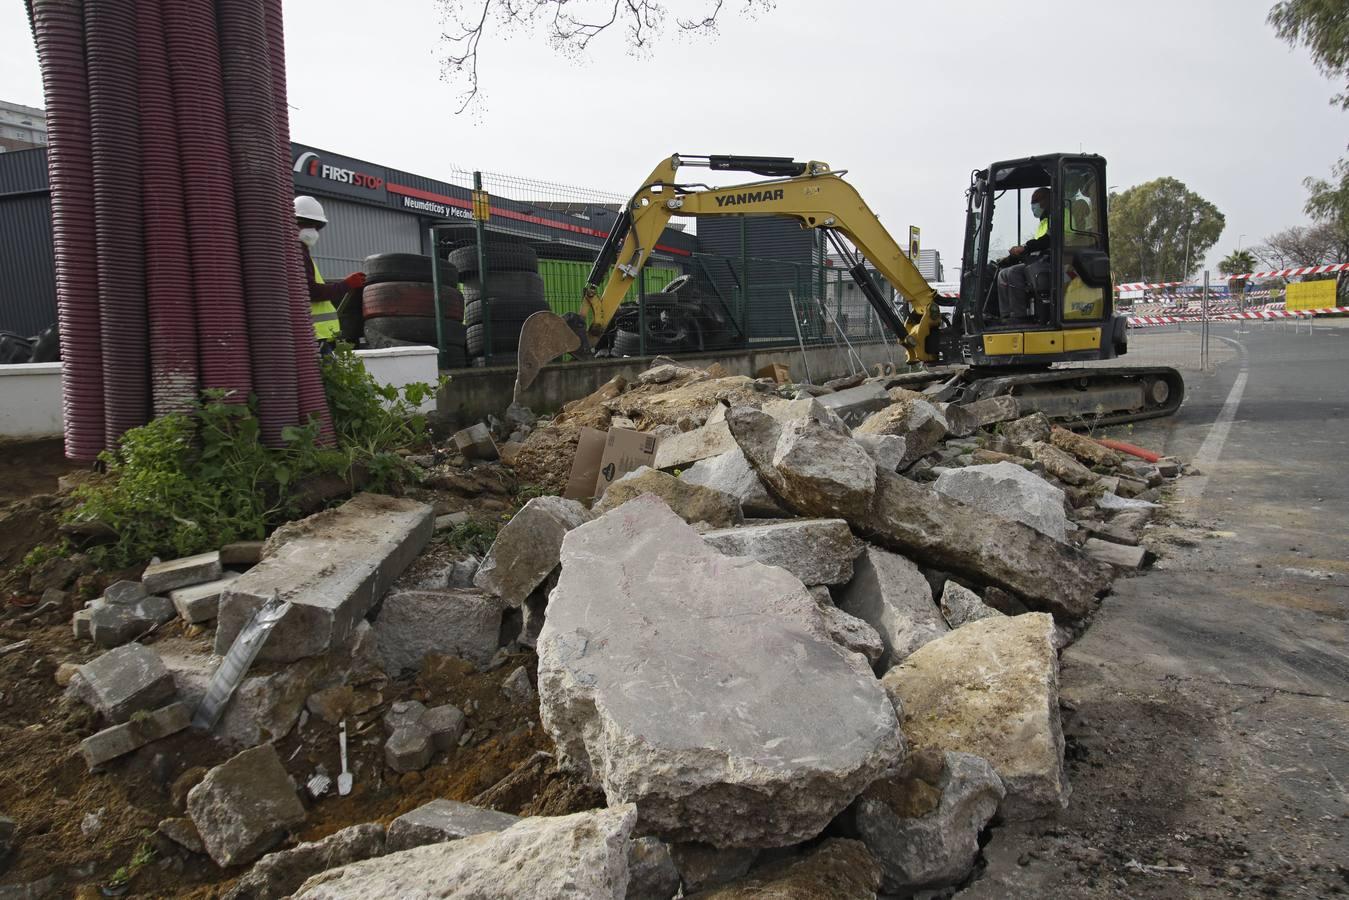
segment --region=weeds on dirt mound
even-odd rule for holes
[[[167,415],[125,433],[118,448],[99,455],[108,476],[74,490],[75,505],[64,519],[71,524],[98,522],[116,537],[87,551],[95,563],[108,569],[129,566],[155,555],[173,557],[202,552],[232,541],[264,538],[270,528],[297,515],[295,501],[303,484],[313,478],[337,476],[354,485],[358,471],[365,486],[379,491],[413,478],[414,470],[395,450],[418,443],[426,437],[427,419],[416,410],[435,388],[420,382],[397,388],[375,382],[347,345],[323,361],[322,369],[336,440],[324,445],[317,423],[282,429],[283,447],[269,448],[260,443],[260,426],[252,404],[227,403],[222,392],[208,392],[202,404],[190,413]],[[40,547],[28,556],[31,564],[52,553],[54,548]]]

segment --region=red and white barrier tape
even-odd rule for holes
[[[1349,271],[1349,263],[1337,263],[1328,265],[1308,266],[1260,272],[1239,273],[1226,276],[1220,276],[1220,280],[1243,280],[1276,277],[1291,277]],[[1151,283],[1133,283],[1115,285],[1117,291],[1153,290],[1173,287],[1196,286],[1194,282],[1179,281],[1175,282]]]
[[[1342,313],[1349,313],[1349,307],[1334,307],[1309,310],[1270,309],[1241,312],[1233,312],[1210,316],[1209,321],[1260,320],[1309,318],[1318,315]],[[1171,324],[1192,324],[1202,321],[1202,318],[1183,316],[1133,316],[1128,319],[1130,327],[1150,327]]]

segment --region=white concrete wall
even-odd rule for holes
[[[62,387],[61,362],[0,365],[0,438],[35,438],[60,436],[62,432]]]
[[[59,437],[62,433],[62,389],[61,362],[0,365],[0,438],[26,438]],[[418,381],[434,385],[438,377],[437,352],[434,347],[414,346],[356,352],[369,373],[379,382],[400,387]],[[422,404],[421,412],[432,412],[436,406],[434,394]]]
[[[438,378],[437,349],[431,346],[408,346],[374,350],[357,350],[354,355],[360,358],[368,373],[379,383],[399,387],[412,383],[421,382],[434,386]],[[419,408],[419,412],[428,413],[436,409],[435,391]]]

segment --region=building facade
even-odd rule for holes
[[[0,152],[5,152],[46,147],[47,135],[45,113],[42,109],[0,100]]]

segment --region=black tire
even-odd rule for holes
[[[637,356],[640,351],[640,337],[638,333],[624,330],[617,330],[614,335],[612,346],[612,355],[617,356]]]
[[[405,316],[401,317],[383,317],[365,321],[365,339],[372,348],[410,344],[436,345],[436,326],[434,318]],[[446,320],[443,325],[446,346],[464,348],[466,339],[466,328],[462,323]],[[387,343],[391,341],[400,342],[396,344]]]
[[[509,320],[521,322],[534,312],[551,309],[544,299],[495,298],[488,301],[494,312],[492,321]],[[482,323],[482,300],[474,299],[466,302],[464,309],[464,324],[469,325]]]
[[[517,243],[488,243],[486,247],[487,266],[490,273],[521,272],[538,272],[538,258],[536,252],[528,246]],[[458,269],[462,277],[470,277],[478,271],[478,248],[474,246],[466,246],[451,251],[447,259]]]
[[[377,284],[387,282],[411,282],[432,283],[431,257],[407,253],[384,253],[366,257],[363,264],[363,270],[367,277],[367,284]],[[453,264],[442,260],[439,265],[441,285],[457,286],[460,280],[460,274]]]
[[[435,314],[433,285],[424,283],[402,282],[384,282],[376,284],[368,284],[362,291],[361,308],[367,320],[390,316],[412,316],[433,318]],[[444,318],[455,321],[461,321],[464,313],[464,297],[455,287],[441,286],[441,313]]]
[[[546,300],[546,290],[544,278],[535,272],[501,272],[489,272],[488,286],[491,297],[529,300]],[[482,299],[481,284],[476,275],[465,279],[463,294],[466,301]]]

